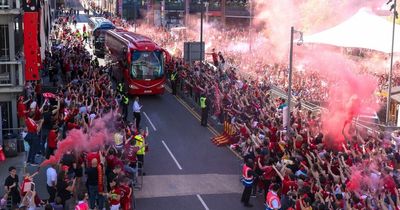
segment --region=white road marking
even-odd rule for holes
[[[158,130],[156,128],[148,116],[144,111],[143,113],[144,115],[147,119],[155,132],[156,131]]]
[[[199,194],[196,195],[197,197],[200,201],[203,206],[206,210],[209,210],[208,206],[206,204],[202,198]]]
[[[177,166],[179,169],[180,170],[182,170],[182,167],[181,166],[171,151],[164,141],[162,139],[162,142],[164,146],[172,158],[175,162]]]

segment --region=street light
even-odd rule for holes
[[[209,15],[208,17],[209,6],[209,2],[207,1],[208,2],[204,2],[204,4],[206,11],[206,22],[208,25],[208,19]]]
[[[251,53],[252,49],[252,41],[253,43],[252,36],[253,38],[252,34],[253,35],[252,31],[253,23],[253,0],[250,0],[249,2],[249,6],[250,20],[249,35],[249,50]]]
[[[200,9],[201,7],[201,13],[200,30],[200,61],[202,62],[204,58],[203,57],[203,43],[202,45],[203,41],[203,24],[204,8],[203,10],[204,6],[204,0],[201,0]]]
[[[386,118],[386,125],[388,125],[389,121],[389,116],[391,99],[392,91],[392,81],[393,63],[393,55],[394,47],[395,31],[396,19],[398,18],[398,14],[396,9],[397,5],[397,0],[394,0],[393,6],[392,4],[390,11],[391,10],[393,10],[393,19],[392,38],[391,54],[390,67],[389,78],[388,97],[387,101]],[[390,0],[386,3],[388,4],[392,2],[393,0]]]
[[[294,33],[298,33],[300,36],[300,37],[297,44],[300,45],[303,43],[303,33],[300,31],[296,31],[292,25],[291,30],[290,41],[289,68],[289,77],[288,92],[288,96],[287,115],[287,125],[286,123],[287,129],[286,131],[289,136],[290,136],[290,124],[291,126],[290,119],[291,119],[290,114],[290,110],[292,94],[292,76],[293,50],[293,41]]]

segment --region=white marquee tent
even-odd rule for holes
[[[392,22],[374,14],[370,11],[366,9],[360,9],[356,14],[344,22],[334,27],[312,35],[304,37],[304,43],[327,44],[341,47],[360,48],[370,49],[387,53],[391,53],[392,27]],[[400,52],[400,25],[396,25],[394,52]]]

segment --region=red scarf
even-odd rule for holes
[[[98,174],[98,189],[99,193],[102,193],[104,191],[103,186],[103,172],[101,164],[98,164],[97,168]]]

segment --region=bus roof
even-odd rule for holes
[[[97,30],[98,29],[114,29],[115,27],[113,23],[107,19],[103,17],[92,17],[90,18],[89,19],[89,23],[90,21],[93,25],[93,31]]]
[[[150,50],[148,51],[156,50],[160,50],[161,48],[148,37],[138,34],[132,32],[117,28],[116,30],[108,31],[108,33],[113,34],[118,37],[120,39],[133,45],[136,49],[141,50]]]

